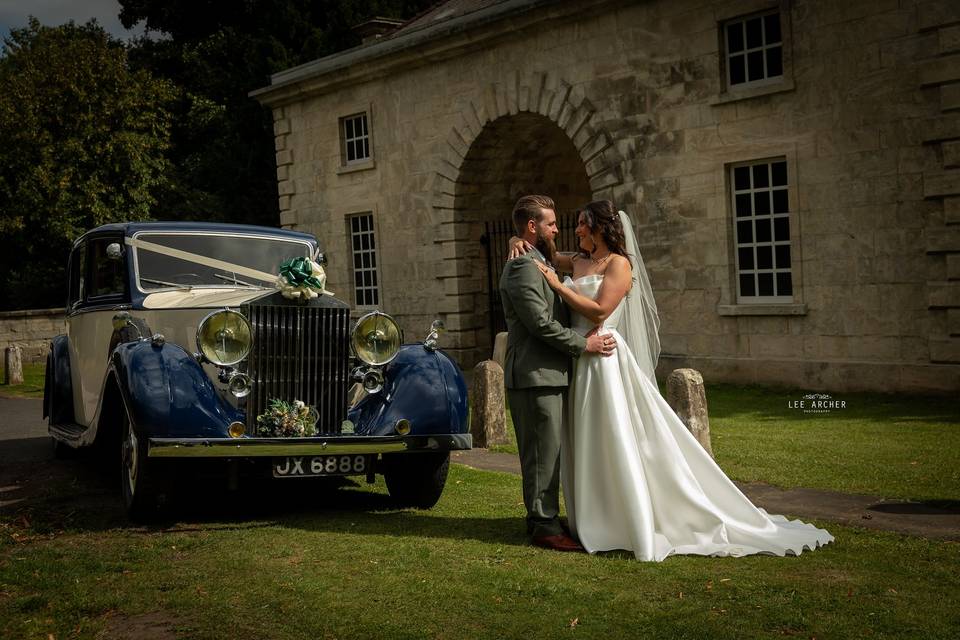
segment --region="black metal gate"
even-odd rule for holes
[[[500,275],[508,252],[507,244],[510,237],[514,235],[512,220],[497,220],[485,222],[485,233],[480,237],[486,253],[488,283],[490,344],[493,345],[496,334],[507,330],[498,287]],[[567,214],[559,215],[557,220],[559,232],[556,240],[559,251],[575,251],[577,247],[575,234],[577,215],[574,211]]]

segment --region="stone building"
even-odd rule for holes
[[[636,0],[450,0],[354,49],[279,73],[252,95],[274,112],[281,223],[317,234],[330,257],[328,286],[362,310],[379,306],[399,318],[409,337],[420,338],[438,313],[447,321],[446,343],[465,368],[489,356],[492,321],[490,291],[500,266],[488,267],[481,239],[494,222],[507,220],[516,196],[534,191],[554,196],[561,214],[592,199],[609,198],[631,214],[662,317],[662,372],[683,364],[701,370],[708,381],[759,382],[828,390],[947,391],[960,389],[960,3],[950,0]]]

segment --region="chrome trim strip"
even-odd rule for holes
[[[366,454],[400,452],[464,450],[472,448],[472,434],[443,434],[437,435],[396,436],[315,438],[149,438],[148,457],[169,457],[173,458],[194,457],[233,457],[237,458],[258,457],[279,457],[295,455],[348,454]]]

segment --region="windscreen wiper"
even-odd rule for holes
[[[258,288],[265,288],[265,287],[240,280],[232,276],[224,275],[226,274],[213,273],[212,275],[217,278],[240,285],[249,287]]]
[[[140,281],[145,282],[176,288],[176,289],[189,291],[193,288],[191,285],[180,283],[176,283],[160,280],[150,278],[140,277]]]

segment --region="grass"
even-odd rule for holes
[[[896,498],[924,500],[960,500],[960,402],[956,398],[907,396],[863,393],[834,394],[833,399],[846,401],[846,407],[826,414],[807,414],[788,405],[801,399],[807,391],[728,385],[711,385],[707,387],[712,446],[717,462],[732,479],[740,481],[759,481],[782,487],[807,487]],[[516,454],[512,417],[507,413],[509,444],[491,446],[492,450]]]
[[[0,638],[113,636],[145,615],[161,618],[179,638],[605,638],[810,638],[952,638],[960,621],[960,545],[828,525],[838,542],[797,558],[755,557],[736,559],[673,557],[662,563],[640,563],[619,554],[599,557],[548,552],[524,544],[520,479],[511,475],[453,467],[444,497],[432,511],[391,510],[381,485],[342,488],[329,497],[309,490],[286,498],[243,499],[241,506],[219,506],[220,500],[201,499],[174,522],[147,528],[125,526],[112,493],[96,494],[97,481],[82,478],[84,465],[71,461],[60,483],[46,481],[34,502],[0,512]]]
[[[0,396],[34,398],[43,398],[45,363],[24,363],[22,367],[23,371],[24,383],[17,385],[0,384]],[[0,361],[0,380],[5,380],[5,371]]]
[[[788,408],[788,403],[801,399],[805,392],[717,385],[708,390],[713,448],[720,463],[730,476],[738,480],[762,481],[781,486],[798,486],[921,500],[960,500],[960,400],[948,397],[913,397],[868,393],[834,394],[834,399],[846,401],[846,407],[827,414],[804,414],[801,410]]]

